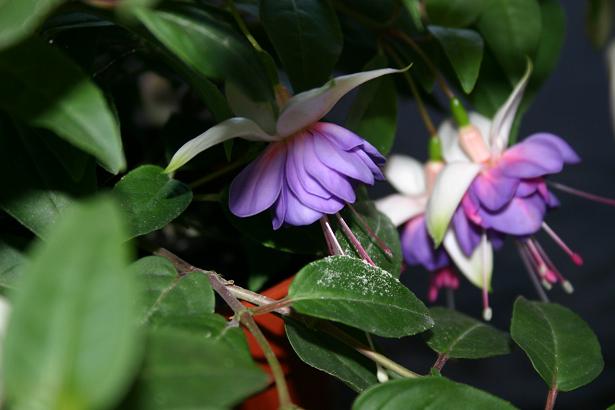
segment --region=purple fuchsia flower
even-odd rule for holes
[[[464,243],[474,238],[467,234],[468,226],[463,224],[466,220],[461,217],[459,224],[455,223],[447,230],[442,246],[435,245],[427,230],[425,212],[435,179],[444,166],[443,162],[429,161],[424,165],[409,156],[394,155],[389,158],[383,172],[392,186],[399,192],[376,201],[376,207],[391,219],[396,226],[403,226],[401,236],[402,253],[407,264],[413,266],[421,265],[431,273],[429,300],[433,302],[437,297],[439,289],[443,287],[458,289],[459,281],[453,267],[458,268],[470,281],[479,286],[483,275],[491,276],[492,266],[492,253],[491,244],[487,241],[476,243]],[[472,248],[469,252],[463,250]]]
[[[481,237],[500,241],[503,235],[511,236],[517,240],[522,258],[528,269],[533,280],[539,279],[547,289],[554,283],[561,283],[565,290],[571,292],[573,287],[561,274],[533,235],[542,228],[569,256],[576,265],[582,264],[582,258],[568,247],[564,242],[544,220],[547,211],[559,205],[559,200],[548,190],[546,178],[561,171],[564,165],[578,163],[581,159],[568,144],[558,136],[547,133],[534,134],[522,141],[507,148],[510,130],[531,72],[531,65],[526,73],[503,106],[498,110],[492,122],[476,113],[470,114],[471,126],[462,127],[457,133],[451,121],[445,122],[439,130],[443,147],[443,155],[448,163],[437,179],[431,199],[427,207],[427,227],[437,246],[441,242],[451,221],[455,225],[466,224],[469,238],[461,243],[468,244],[478,243]],[[484,317],[489,318],[491,313],[488,303],[489,279],[483,278],[483,289]],[[598,197],[556,184],[552,185],[586,197]],[[600,198],[601,202],[609,202],[604,198]]]
[[[380,169],[386,160],[371,144],[352,132],[338,125],[320,121],[345,94],[367,81],[384,75],[403,71],[392,69],[380,69],[338,77],[319,88],[306,91],[292,97],[281,106],[279,117],[275,120],[272,111],[262,104],[255,104],[227,85],[227,97],[238,113],[252,116],[255,120],[242,117],[231,118],[211,128],[182,146],[173,157],[166,171],[171,172],[182,166],[196,155],[212,146],[233,138],[241,138],[253,141],[264,141],[269,143],[264,152],[237,175],[230,187],[229,206],[232,213],[240,217],[249,217],[269,209],[273,210],[273,228],[278,229],[284,224],[299,226],[311,224],[328,214],[337,214],[346,204],[356,202],[354,188],[357,183],[372,185],[377,180],[384,179]]]

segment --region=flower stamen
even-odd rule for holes
[[[373,266],[377,266],[376,265],[361,244],[345,221],[339,213],[339,212],[335,214],[338,222],[344,234],[351,243],[363,261]]]
[[[543,221],[542,226],[543,230],[551,237],[553,241],[569,255],[572,260],[577,266],[581,266],[583,264],[583,260],[581,256],[577,253],[571,250],[571,248],[562,240],[560,236],[555,233],[554,230]]]
[[[487,261],[487,257],[488,257],[485,244],[487,240],[487,236],[484,232],[481,239],[483,241],[482,252],[482,285],[483,313],[483,319],[486,321],[491,321],[493,313],[489,305],[489,298],[488,294],[489,290],[487,270],[486,271]]]
[[[350,208],[354,216],[359,222],[368,235],[376,244],[386,255],[387,257],[392,258],[393,256],[393,252],[385,243],[371,228],[368,223],[362,215],[356,210],[352,204],[346,205]]]
[[[337,239],[332,229],[329,221],[326,215],[320,218],[320,222],[327,245],[328,250],[330,255],[334,256],[335,255],[346,255],[342,248]]]
[[[563,192],[574,195],[599,203],[611,206],[615,206],[615,199],[604,197],[580,190],[571,187],[560,183],[549,181],[549,185]]]

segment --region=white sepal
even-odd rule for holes
[[[456,266],[463,275],[473,284],[479,288],[483,289],[483,272],[486,276],[488,289],[490,289],[491,278],[493,269],[493,250],[489,241],[482,239],[470,257],[466,256],[459,245],[452,229],[446,233],[443,243],[443,245]]]
[[[399,226],[418,215],[424,213],[427,200],[426,196],[422,195],[413,197],[399,194],[393,194],[375,201],[375,205],[377,209],[391,220],[395,226]]]
[[[383,173],[390,184],[399,192],[406,195],[421,195],[426,191],[424,165],[418,161],[408,156],[402,155],[391,155],[387,161]]]

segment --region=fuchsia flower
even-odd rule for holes
[[[249,217],[271,208],[274,212],[273,228],[278,230],[284,223],[297,226],[311,224],[325,215],[338,213],[347,203],[353,203],[356,199],[354,188],[356,183],[372,184],[383,177],[380,168],[386,159],[369,143],[350,131],[340,126],[320,121],[345,94],[367,81],[384,75],[402,71],[393,69],[380,69],[338,77],[319,88],[303,92],[292,97],[281,107],[279,116],[275,122],[272,112],[245,99],[232,88],[227,86],[227,95],[236,112],[251,115],[260,125],[251,119],[240,117],[231,118],[215,126],[188,142],[177,151],[167,168],[168,173],[179,168],[199,153],[218,143],[234,138],[270,142],[262,154],[237,175],[230,187],[229,206],[232,213],[240,217]]]
[[[492,122],[477,114],[470,114],[471,126],[462,127],[458,134],[449,120],[438,131],[443,144],[443,154],[448,163],[437,179],[427,210],[427,227],[436,245],[440,244],[451,221],[456,226],[465,220],[468,238],[462,243],[471,245],[466,252],[489,235],[497,239],[499,235],[508,235],[517,239],[521,250],[521,256],[533,275],[547,287],[552,283],[560,282],[567,291],[573,291],[570,283],[564,279],[537,241],[530,236],[542,228],[555,240],[577,265],[582,263],[581,257],[570,249],[544,221],[547,210],[559,205],[557,198],[549,191],[545,178],[561,171],[564,165],[577,163],[581,160],[571,147],[559,137],[548,133],[535,134],[508,148],[509,133],[531,71],[529,66],[527,71],[509,98],[496,114]],[[482,284],[483,292],[484,316],[488,318],[492,315],[488,303],[489,276],[484,275]]]
[[[383,170],[388,181],[400,192],[376,201],[376,207],[391,219],[396,226],[404,225],[401,236],[402,253],[407,264],[414,266],[419,265],[431,272],[431,282],[428,296],[430,301],[435,301],[439,288],[446,287],[454,289],[458,288],[459,282],[453,266],[457,267],[462,273],[478,286],[483,273],[491,274],[492,258],[492,251],[490,243],[486,241],[478,244],[464,242],[472,238],[465,233],[468,227],[462,223],[466,220],[461,219],[459,224],[453,224],[446,234],[443,246],[436,247],[433,240],[428,233],[425,220],[425,211],[434,181],[444,164],[440,162],[431,161],[424,165],[410,157],[399,155],[392,155]],[[466,253],[463,249],[473,248],[471,252]]]

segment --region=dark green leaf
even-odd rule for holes
[[[360,395],[353,405],[353,410],[422,410],[427,409],[450,410],[504,410],[516,409],[510,403],[473,387],[451,381],[442,377],[432,376],[413,379],[404,379],[392,381],[372,387]]]
[[[475,359],[506,354],[510,352],[510,340],[508,335],[480,321],[450,309],[436,307],[430,309],[430,314],[436,324],[426,336],[427,343],[433,350],[450,358],[460,358]]]
[[[594,47],[598,48],[603,47],[606,43],[612,30],[613,12],[613,4],[612,0],[588,0],[586,3],[587,10],[586,15],[586,31]]]
[[[31,39],[0,54],[0,74],[4,80],[0,84],[0,106],[8,112],[33,126],[47,128],[77,147],[96,157],[103,167],[115,174],[125,168],[125,161],[118,122],[100,89],[82,72],[80,68],[57,49],[37,39]]]
[[[163,227],[182,213],[192,201],[192,193],[189,187],[166,174],[162,168],[152,165],[145,165],[131,171],[116,184],[113,191],[117,196],[122,207],[128,216],[130,224],[130,237],[143,235]]]
[[[299,312],[308,315],[340,322],[384,337],[402,337],[422,332],[432,327],[433,323],[426,308],[420,300],[394,277],[389,273],[377,267],[371,266],[358,259],[345,256],[336,256],[322,259],[309,264],[298,273],[290,287],[288,295],[292,302],[292,307]]]
[[[486,2],[478,23],[479,31],[495,56],[498,62],[504,69],[511,83],[516,83],[520,78],[526,67],[527,57],[534,56],[538,46],[541,34],[541,18],[540,7],[537,0],[501,0]]]
[[[479,73],[483,55],[483,41],[480,34],[472,30],[466,29],[455,29],[436,26],[429,26],[428,29],[437,39],[443,48],[458,78],[463,89],[466,93],[470,93],[474,87]]]
[[[65,142],[52,135],[46,135],[41,132],[14,126],[0,117],[0,207],[37,235],[45,239],[47,229],[55,224],[66,208],[74,202],[73,197],[92,192],[96,186],[95,164],[82,152]],[[88,163],[81,181],[73,182],[74,173],[67,170],[70,163],[80,163],[83,159]]]
[[[304,91],[308,89],[322,86],[329,78],[342,49],[342,36],[335,12],[327,0],[260,0],[260,17],[266,32],[286,70],[295,92]]]
[[[200,272],[191,272],[180,276],[173,265],[168,259],[157,256],[148,256],[137,261],[130,267],[141,281],[144,293],[143,300],[143,309],[141,314],[142,322],[151,324],[166,318],[182,317],[188,320],[194,318],[195,320],[214,311],[215,301],[214,293],[206,276]]]
[[[138,297],[137,286],[127,270],[129,255],[124,239],[126,235],[119,210],[109,199],[99,199],[70,209],[49,233],[48,241],[37,245],[13,299],[13,310],[7,332],[4,352],[6,389],[9,400],[17,408],[31,408],[43,406],[48,409],[85,408],[109,408],[121,397],[134,374],[140,355],[135,301]]]
[[[492,53],[486,49],[484,55],[478,80],[472,93],[470,98],[475,109],[480,113],[489,118],[492,118],[496,112],[506,100],[512,91],[512,87],[510,82],[497,63]]]
[[[188,66],[202,75],[216,79],[230,79],[255,100],[260,101],[269,100],[272,96],[271,87],[263,68],[255,52],[248,42],[235,33],[231,25],[225,19],[188,5],[175,4],[171,7],[156,10],[140,9],[134,13],[137,17],[158,40]]]
[[[398,232],[390,219],[376,209],[372,202],[366,201],[361,201],[353,205],[359,216],[358,216],[350,210],[343,211],[343,217],[350,227],[352,231],[368,254],[377,266],[391,273],[394,277],[398,278],[401,272],[402,256],[401,246]],[[336,237],[346,254],[360,258],[360,256],[355,248],[344,234],[340,228],[336,232]],[[369,233],[369,228],[379,239],[383,241],[392,253],[392,256],[387,255],[383,249]]]
[[[317,325],[313,328],[292,319],[286,318],[286,334],[292,347],[301,360],[314,367],[338,378],[343,381],[356,391],[362,391],[378,382],[376,375],[376,368],[373,363],[355,350],[330,336],[317,330]]]
[[[0,237],[0,293],[3,293],[14,288],[16,283],[21,277],[28,261],[28,259],[21,249],[23,245],[20,240],[8,236]]]
[[[474,23],[479,16],[485,4],[488,0],[425,0],[425,6],[427,15],[430,21],[434,24],[447,27],[456,28],[466,27]]]
[[[520,297],[515,301],[511,329],[511,335],[514,341],[523,349],[530,359],[534,367],[549,387],[554,387],[561,391],[570,391],[582,386],[594,380],[602,371],[604,364],[599,343],[595,335],[588,325],[577,315],[570,310],[558,304],[550,303],[532,302]]]
[[[348,128],[355,132],[373,145],[385,156],[389,153],[393,145],[397,128],[397,95],[393,76],[385,76],[371,81],[362,87],[352,105],[346,123]],[[364,71],[389,67],[387,59],[384,55],[378,54],[364,66]]]
[[[50,12],[66,0],[0,0],[0,49],[13,45],[32,34]]]
[[[138,399],[130,408],[153,410],[206,408],[211,409],[230,408],[248,396],[257,392],[267,385],[267,376],[251,361],[242,331],[238,328],[229,328],[226,322],[219,316],[211,314],[203,318],[200,329],[191,329],[184,327],[159,327],[149,332],[144,368],[137,385]]]

